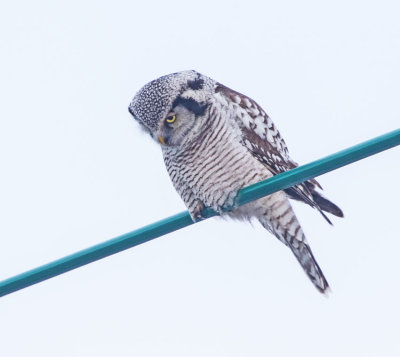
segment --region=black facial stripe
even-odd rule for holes
[[[186,98],[178,97],[173,103],[172,107],[174,108],[179,105],[181,105],[187,109],[192,112],[197,116],[199,116],[203,115],[207,107],[207,104],[203,104],[199,103],[193,99],[191,98]]]

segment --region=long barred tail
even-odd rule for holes
[[[313,255],[311,250],[309,246],[306,242],[299,243],[295,240],[295,244],[288,244],[293,253],[314,285],[321,293],[327,293],[329,290],[329,285],[318,264]]]
[[[322,293],[327,293],[329,289],[329,285],[313,255],[301,227],[289,202],[284,193],[280,191],[261,200],[256,201],[259,221],[264,227],[273,234],[281,241],[290,248],[305,272],[316,288]]]

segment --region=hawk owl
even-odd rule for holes
[[[285,143],[274,124],[265,112],[254,100],[229,88],[214,80],[195,71],[184,71],[163,76],[148,83],[136,94],[129,106],[129,111],[132,115],[161,147],[166,167],[174,186],[186,205],[194,221],[202,219],[202,208],[209,207],[222,214],[239,219],[258,219],[262,226],[289,247],[314,285],[320,292],[325,293],[329,286],[307,242],[302,229],[288,199],[303,201],[320,212],[326,220],[330,223],[323,211],[343,218],[341,209],[324,197],[318,191],[321,187],[316,180],[310,180],[296,186],[272,194],[234,209],[230,212],[223,214],[223,207],[231,207],[239,189],[266,179],[298,166],[290,157]]]

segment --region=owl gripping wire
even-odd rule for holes
[[[223,208],[233,206],[238,190],[298,166],[290,157],[285,143],[271,119],[255,101],[195,71],[183,71],[161,77],[145,85],[134,97],[128,110],[141,125],[161,146],[166,167],[174,186],[186,205],[194,221],[202,219],[201,212],[207,206],[222,214],[239,219],[258,219],[262,226],[289,247],[316,288],[322,293],[327,293],[329,285],[313,255],[288,198],[304,202],[318,210],[327,221],[331,224],[324,211],[343,218],[342,210],[327,199],[317,190],[322,188],[316,180],[310,180],[296,186],[277,192],[224,213]]]

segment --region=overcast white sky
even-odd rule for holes
[[[197,1],[77,1],[5,1],[0,7],[0,280],[176,213],[185,208],[171,184],[163,164],[159,148],[139,130],[126,109],[132,97],[143,84],[163,74],[188,69],[197,70],[255,99],[270,115],[285,138],[293,158],[302,164],[400,127],[400,6],[398,1]],[[396,148],[320,177],[327,195],[345,211],[346,219],[334,219],[333,229],[313,210],[301,204],[294,205],[314,252],[332,288],[330,299],[323,298],[312,286],[289,250],[259,226],[211,219],[0,299],[0,343],[3,356],[400,356],[400,252],[399,215],[400,149]]]

